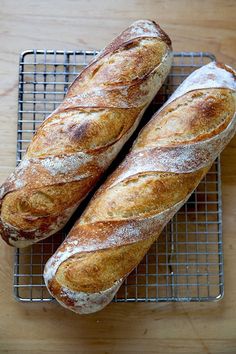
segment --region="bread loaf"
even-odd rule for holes
[[[81,72],[70,87],[64,101],[43,123],[39,128],[28,148],[23,160],[2,186],[0,190],[0,233],[4,240],[12,246],[23,247],[47,237],[61,229],[66,223],[74,211],[110,164],[137,126],[144,111],[164,81],[169,71],[171,64],[171,43],[168,37],[157,24],[151,21],[140,20],[134,23],[101,52],[89,66]]]
[[[81,314],[94,312],[100,310],[110,302],[125,278],[141,260],[153,242],[159,235],[166,224],[187,200],[220,153],[233,136],[236,129],[236,87],[235,72],[230,68],[218,63],[210,63],[190,75],[144,128],[139,135],[132,149],[123,162],[98,191],[81,217],[57,251],[46,264],[44,275],[46,284],[51,294],[64,306]]]

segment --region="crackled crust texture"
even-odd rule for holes
[[[154,240],[158,237],[165,225],[186,201],[211,166],[215,159],[234,135],[236,128],[236,117],[235,112],[236,98],[235,93],[236,87],[234,70],[219,63],[210,63],[191,74],[143,129],[139,135],[130,152],[118,168],[99,189],[83,214],[60,247],[47,263],[44,275],[49,291],[62,305],[78,313],[86,313],[98,311],[109,303],[125,278],[141,260]]]
[[[99,54],[88,67],[84,69],[71,85],[65,99],[57,109],[42,123],[29,146],[23,160],[2,186],[0,190],[0,233],[4,240],[12,246],[23,247],[45,238],[61,229],[66,223],[74,211],[110,164],[137,126],[145,109],[161,86],[169,71],[171,64],[171,42],[167,36],[155,22],[142,20],[134,23],[129,27]]]

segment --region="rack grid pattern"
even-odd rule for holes
[[[143,301],[147,302],[170,301],[210,301],[220,299],[223,295],[222,215],[221,208],[221,194],[220,163],[218,158],[189,200],[168,224],[159,239],[153,245],[138,267],[131,273],[122,286],[114,300],[116,302],[124,302]],[[19,84],[19,99],[17,145],[17,163],[20,162],[35,131],[40,124],[57,106],[62,100],[67,91],[69,85],[80,71],[95,57],[97,51],[67,51],[45,50],[29,50],[22,53],[20,57]],[[44,265],[65,237],[64,231],[25,249],[17,249],[14,258],[14,295],[19,301],[38,302],[47,302],[53,300],[45,287],[42,276]],[[165,83],[148,110],[143,120],[143,125],[177,87],[191,72],[214,59],[213,55],[206,53],[193,53],[175,52],[174,56],[172,70]]]

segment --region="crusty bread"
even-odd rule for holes
[[[171,65],[171,41],[155,22],[142,20],[134,23],[105,48],[87,68],[81,72],[70,87],[64,101],[43,123],[39,128],[27,150],[26,154],[23,160],[2,186],[0,190],[0,233],[4,240],[12,246],[23,247],[47,237],[61,229],[66,223],[76,208],[95,184],[136,128],[144,111],[162,84],[168,73]]]
[[[123,162],[98,191],[81,217],[57,251],[46,264],[44,278],[50,292],[62,305],[78,313],[88,313],[98,311],[110,302],[124,279],[141,260],[152,243],[159,235],[166,224],[189,197],[216,158],[233,136],[236,128],[236,83],[234,70],[219,63],[210,63],[190,75],[140,133],[132,149]]]

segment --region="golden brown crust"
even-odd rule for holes
[[[181,144],[189,144],[206,139],[223,131],[229,123],[235,110],[234,102],[234,98],[231,90],[227,89],[223,89],[212,88],[214,89],[196,90],[188,93],[181,97],[177,100],[170,103],[164,110],[160,112],[158,119],[158,127],[154,120],[149,123],[149,128],[145,130],[136,143],[136,148],[140,148],[144,146],[167,146],[173,146]],[[187,114],[188,119],[185,118]]]
[[[176,204],[185,198],[199,182],[206,172],[207,168],[191,174],[169,174],[159,173],[146,175],[144,181],[142,175],[137,175],[134,179],[130,178],[125,184],[119,184],[116,191],[112,188],[106,190],[106,185],[102,185],[103,191],[98,198],[94,198],[90,206],[85,212],[80,220],[81,224],[90,224],[94,222],[101,221],[101,228],[103,220],[130,220],[136,217],[149,217],[169,208],[174,204]],[[104,290],[111,287],[113,283],[126,275],[137,265],[137,260],[141,260],[155,239],[158,235],[158,233],[149,238],[139,242],[111,248],[94,252],[81,253],[71,257],[60,266],[56,274],[55,281],[75,291],[92,292],[96,292]],[[70,238],[77,239],[80,234],[80,241],[82,236],[82,230],[79,223],[70,233]],[[114,232],[115,225],[111,223],[112,227],[108,232]],[[92,233],[90,228],[90,230],[85,237],[91,237]],[[100,232],[99,235],[101,238],[104,234]],[[97,225],[94,230],[98,228]]]
[[[62,284],[73,290],[78,291],[97,293],[111,287],[117,280],[130,273],[137,263],[137,259],[142,259],[155,239],[151,238],[146,240],[135,243],[94,252],[82,253],[70,258],[63,263],[63,267],[59,267],[57,274],[54,280],[59,284]],[[52,282],[50,286],[54,286]]]
[[[44,123],[40,127],[37,134],[33,138],[31,143],[27,151],[27,158],[50,156],[61,155],[65,153],[72,154],[81,151],[85,151],[88,153],[95,153],[103,150],[117,142],[133,125],[142,108],[143,107],[129,109],[129,119],[127,119],[127,110],[125,109],[112,108],[106,109],[80,109],[67,111],[60,117],[59,113],[51,117]],[[56,120],[62,118],[61,123]],[[93,116],[100,119],[91,119],[94,117]]]
[[[181,201],[192,191],[193,186],[197,185],[199,181],[205,173],[205,168],[190,174],[186,173],[179,174],[173,173],[153,172],[136,174],[109,188],[104,184],[100,189],[100,193],[99,197],[95,198],[88,208],[84,212],[80,220],[81,223],[86,224],[99,221],[108,220],[127,219],[137,217],[148,217],[160,213]]]
[[[43,123],[39,128],[27,150],[24,160],[2,186],[0,190],[0,232],[5,241],[12,245],[21,247],[37,241],[54,233],[64,226],[75,209],[99,179],[132,133],[135,129],[145,109],[161,85],[169,71],[171,63],[170,43],[168,38],[158,26],[150,21],[137,21],[107,46],[87,68],[81,72],[70,87],[64,101],[60,105]]]
[[[73,310],[80,312],[88,303],[91,308],[85,310],[93,312],[94,298],[99,302],[102,295],[111,289],[128,275],[131,270],[139,263],[146,252],[168,221],[186,200],[204,176],[216,157],[232,137],[236,128],[235,106],[236,100],[235,90],[232,86],[231,76],[226,76],[230,85],[207,88],[204,81],[204,88],[187,91],[172,101],[157,113],[141,132],[131,151],[122,163],[100,188],[90,202],[87,208],[56,253],[49,261],[45,269],[45,279],[50,291],[62,304],[67,305]],[[93,300],[81,301],[79,296],[85,294],[94,294]],[[213,64],[209,68],[209,75],[217,69],[217,65]],[[111,290],[110,302],[114,294]],[[207,67],[202,70],[207,72]],[[70,302],[73,297],[74,301]]]

